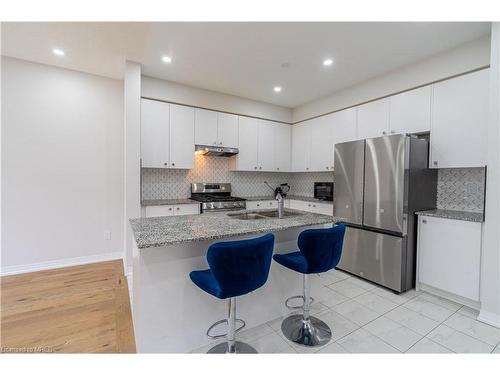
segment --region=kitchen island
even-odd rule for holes
[[[275,233],[275,253],[297,251],[296,240],[301,231],[308,228],[319,228],[331,226],[342,220],[335,217],[287,209],[283,219],[273,217],[273,210],[254,211],[218,212],[194,215],[131,219],[130,223],[134,237],[132,286],[132,309],[137,348],[138,352],[188,352],[211,342],[205,335],[207,328],[215,321],[226,318],[226,301],[219,300],[197,288],[190,280],[189,273],[194,270],[207,269],[206,252],[211,243],[222,241],[254,238],[265,233]],[[302,276],[272,262],[268,281],[265,286],[252,293],[238,298],[237,316],[246,321],[247,329],[284,315],[289,311],[283,305],[285,298],[301,293]],[[316,285],[312,282],[312,294]]]

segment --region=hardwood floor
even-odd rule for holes
[[[122,261],[118,260],[3,277],[0,280],[1,301],[0,312],[0,347],[3,352],[32,352],[91,353],[136,353],[127,281],[124,275]]]

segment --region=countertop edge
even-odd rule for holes
[[[304,227],[315,226],[329,224],[336,224],[341,222],[344,220],[342,218],[324,215],[321,216],[328,216],[328,219],[321,220],[320,222],[311,223],[305,223],[293,224],[286,227],[282,227],[271,229],[266,228],[264,229],[258,229],[250,231],[239,233],[234,233],[215,235],[207,237],[167,241],[158,242],[150,245],[138,245],[136,237],[134,240],[138,249],[141,250],[152,248],[156,248],[166,246],[188,243],[200,241],[205,241],[225,239],[229,238],[249,235],[263,233],[274,232],[278,232],[290,229]],[[136,219],[130,219],[129,221]],[[133,228],[131,232],[134,232]],[[134,235],[135,238],[135,232]]]
[[[474,212],[453,210],[436,209],[432,210],[418,211],[414,213],[417,215],[422,216],[435,217],[453,220],[457,220],[482,223],[484,220],[484,213],[478,213]]]

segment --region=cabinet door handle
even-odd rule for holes
[[[329,168],[327,165],[326,167],[327,171]]]
[[[426,219],[422,219],[422,223],[425,224],[427,223],[427,220]]]
[[[382,134],[385,135],[388,133],[385,131],[383,131]]]
[[[224,144],[221,142],[223,141],[219,142],[220,145]]]
[[[163,164],[166,166],[168,166],[168,163],[166,162]]]
[[[390,132],[391,134],[395,134],[395,130],[391,130]]]
[[[173,208],[169,207],[169,211],[172,211],[172,209]]]
[[[257,169],[257,166],[255,166],[254,169]]]
[[[175,209],[179,211],[181,209],[178,207]]]
[[[279,167],[277,167],[277,170],[279,170]]]
[[[433,161],[433,165],[437,166],[438,165],[438,161]]]
[[[172,166],[175,166],[175,163],[171,163]]]
[[[261,170],[262,168],[262,166],[258,168]]]
[[[306,170],[309,170],[308,166],[307,168],[306,166]]]

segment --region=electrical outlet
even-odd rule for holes
[[[107,230],[108,231],[104,231],[104,239],[107,240],[111,240],[111,231]]]

